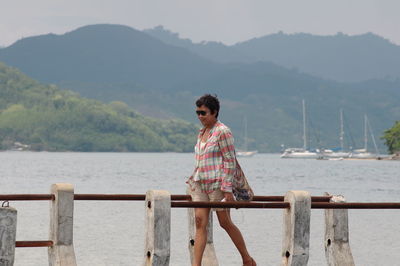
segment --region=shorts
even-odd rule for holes
[[[222,201],[223,198],[224,200],[224,193],[220,190],[215,190],[210,193],[206,193],[201,191],[201,187],[199,182],[196,181],[192,183],[194,184],[191,189],[190,185],[188,188],[188,191],[192,198],[192,201],[201,201],[218,202]],[[215,211],[220,211],[227,210],[224,208],[213,208],[210,210]]]

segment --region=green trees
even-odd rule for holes
[[[11,149],[16,141],[30,146],[31,150],[66,151],[168,151],[183,152],[192,151],[197,132],[197,127],[184,121],[176,120],[158,120],[145,117],[139,114],[121,102],[113,102],[109,104],[105,104],[98,101],[83,98],[73,92],[60,90],[55,85],[43,85],[25,76],[15,69],[10,68],[0,63],[0,149]]]
[[[382,135],[382,139],[384,139],[390,153],[392,154],[396,152],[400,152],[400,121],[396,121],[393,127],[385,131],[383,137]]]

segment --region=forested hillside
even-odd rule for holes
[[[54,83],[60,88],[77,92],[82,96],[99,100],[104,102],[121,101],[142,114],[163,119],[178,118],[195,123],[197,119],[193,111],[196,98],[205,93],[216,93],[222,101],[221,120],[233,129],[238,149],[244,146],[244,117],[248,123],[248,147],[263,152],[279,152],[282,144],[292,147],[302,145],[302,100],[306,100],[308,137],[311,148],[326,147],[336,147],[339,142],[339,110],[343,109],[345,114],[347,147],[358,148],[363,146],[363,118],[366,113],[373,128],[375,136],[379,136],[397,120],[400,115],[400,79],[374,79],[362,82],[348,83],[333,81],[310,75],[294,68],[286,68],[270,62],[242,63],[216,63],[199,55],[188,49],[167,44],[140,31],[122,25],[91,25],[60,35],[51,34],[23,39],[6,48],[0,49],[0,60],[45,83]],[[220,51],[221,45],[216,45],[214,52],[223,55]],[[297,56],[305,56],[305,52],[294,50]],[[380,147],[383,152],[385,148],[381,140]],[[352,71],[342,69],[351,75]]]
[[[183,121],[177,120],[158,120],[145,117],[134,111],[122,102],[113,102],[109,104],[105,104],[98,101],[86,99],[73,92],[60,90],[55,85],[45,85],[35,81],[24,75],[17,70],[0,63],[0,149],[9,149],[14,147],[16,142],[28,145],[28,149],[35,150],[62,151],[192,151],[198,127]]]

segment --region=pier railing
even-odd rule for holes
[[[145,251],[143,258],[143,265],[169,265],[170,247],[171,208],[188,208],[189,239],[188,246],[191,260],[193,256],[194,237],[196,228],[193,208],[247,208],[270,209],[283,209],[283,237],[281,257],[281,265],[307,265],[309,254],[310,222],[311,209],[325,209],[325,254],[328,265],[352,266],[354,263],[349,244],[348,221],[348,214],[347,209],[400,209],[400,202],[370,202],[366,203],[354,202],[346,202],[342,196],[336,196],[328,195],[313,197],[306,191],[288,191],[285,196],[255,196],[252,202],[192,202],[190,195],[171,195],[168,191],[156,190],[151,190],[145,194],[74,194],[73,184],[52,184],[51,189],[51,194],[14,194],[0,195],[0,199],[3,203],[0,208],[0,258],[0,265],[13,266],[16,247],[48,247],[49,265],[77,266],[73,244],[73,219],[74,201],[78,200],[113,201],[145,201],[146,215]],[[50,201],[50,231],[49,240],[16,241],[17,215],[17,210],[9,206],[9,201],[42,201],[44,200]],[[217,257],[213,246],[212,215],[210,215],[208,229],[208,238],[203,261],[203,265],[210,266],[218,265]]]

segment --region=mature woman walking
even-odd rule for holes
[[[244,175],[242,170],[237,162],[233,142],[233,137],[230,129],[218,120],[220,106],[218,97],[207,94],[196,100],[196,111],[198,118],[203,126],[199,133],[195,150],[196,166],[192,176],[187,180],[193,201],[235,201],[232,191],[236,178]],[[244,239],[240,231],[232,221],[230,215],[230,209],[215,209],[221,227],[227,232],[241,255],[244,266],[256,266],[256,262],[248,253]],[[207,226],[210,208],[195,208],[196,232],[194,246],[194,257],[192,266],[201,266],[201,262],[207,239]]]

